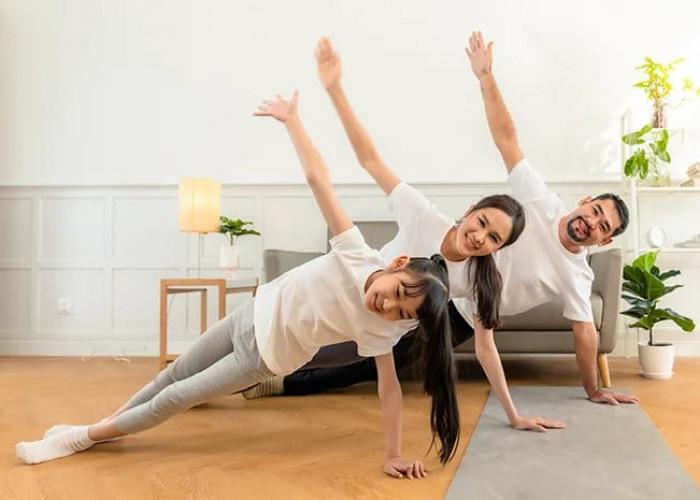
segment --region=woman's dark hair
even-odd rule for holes
[[[477,314],[482,324],[490,330],[499,325],[499,315],[498,311],[501,297],[502,281],[492,254],[483,256],[475,256],[470,258],[469,267],[473,282],[472,291],[477,303]],[[470,209],[470,213],[476,210],[486,208],[494,208],[500,210],[510,217],[512,224],[512,229],[510,235],[500,248],[508,246],[516,241],[524,229],[526,223],[524,210],[521,204],[509,195],[492,195],[483,198]]]
[[[424,390],[432,397],[430,423],[433,436],[431,447],[435,444],[436,435],[440,442],[439,457],[443,465],[453,458],[457,447],[460,432],[459,415],[455,386],[457,378],[452,346],[452,335],[450,326],[448,306],[449,294],[449,282],[447,268],[444,258],[437,253],[430,258],[411,258],[407,266],[401,269],[410,274],[415,281],[411,283],[405,283],[407,296],[414,297],[425,296],[417,312],[419,323],[419,335],[424,345],[422,360],[424,375]]]

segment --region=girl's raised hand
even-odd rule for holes
[[[265,99],[262,104],[257,107],[258,111],[254,112],[254,116],[270,116],[284,123],[291,117],[296,115],[298,103],[298,90],[295,90],[290,101],[285,100],[282,96],[278,94],[275,100]]]
[[[396,478],[403,478],[405,477],[411,479],[415,478],[417,479],[426,477],[427,473],[425,466],[421,461],[417,461],[405,460],[399,457],[396,457],[391,459],[387,459],[384,466],[384,472],[389,475]]]
[[[342,66],[340,57],[335,51],[332,46],[329,39],[324,37],[319,40],[315,52],[318,72],[323,86],[327,90],[339,83],[342,75]]]

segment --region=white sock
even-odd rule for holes
[[[88,426],[72,427],[43,440],[31,442],[21,442],[16,444],[16,456],[27,464],[34,464],[67,456],[87,449],[96,443],[88,437]]]
[[[48,429],[43,435],[43,439],[46,439],[68,429],[80,427],[82,426],[63,424],[57,424]],[[121,439],[124,436],[120,436],[115,438],[98,441],[99,443],[116,441]],[[107,420],[106,418],[100,421],[101,423]]]

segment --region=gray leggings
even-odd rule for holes
[[[120,414],[115,421],[117,428],[123,433],[133,433],[154,427],[180,412],[209,400],[244,390],[251,386],[268,379],[274,375],[263,362],[258,351],[254,331],[254,301],[251,299],[209,329],[182,355],[157,375],[155,379],[134,395],[127,404],[128,409]]]

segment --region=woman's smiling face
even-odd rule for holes
[[[465,258],[473,256],[482,256],[490,254],[499,249],[509,239],[512,229],[512,220],[505,212],[497,208],[486,207],[470,211],[465,214],[455,232],[454,249],[456,253]]]

